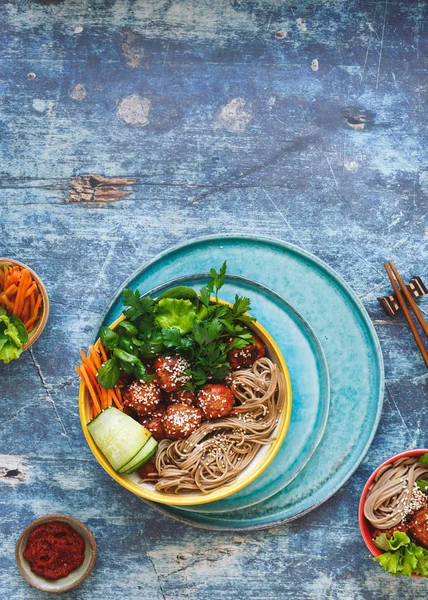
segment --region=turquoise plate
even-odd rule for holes
[[[274,290],[292,304],[311,325],[323,347],[327,360],[330,377],[330,410],[324,435],[318,447],[305,467],[291,483],[271,497],[249,507],[217,514],[186,511],[178,508],[148,503],[163,513],[189,524],[209,529],[226,530],[244,530],[266,528],[286,522],[308,512],[328,499],[344,484],[357,468],[369,448],[378,424],[382,407],[384,384],[383,363],[379,343],[373,326],[365,310],[356,296],[343,280],[327,265],[312,255],[290,244],[268,238],[247,236],[217,236],[200,239],[172,249],[160,255],[131,277],[124,285],[148,291],[170,280],[197,272],[205,272],[227,260],[229,272],[248,278]],[[103,322],[112,322],[121,312],[119,290],[103,315]]]
[[[292,306],[278,295],[264,286],[238,276],[227,276],[225,284],[220,293],[222,299],[232,303],[236,294],[251,298],[252,313],[273,337],[286,361],[292,384],[292,415],[286,438],[274,460],[256,480],[242,490],[224,499],[207,504],[181,507],[184,511],[211,513],[218,513],[247,507],[270,497],[291,482],[306,464],[320,442],[327,422],[329,403],[329,380],[326,360],[321,345],[310,326]],[[169,288],[181,285],[189,286],[198,291],[207,283],[208,275],[195,275],[191,277],[182,277],[149,291],[150,295],[157,296]]]

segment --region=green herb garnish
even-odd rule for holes
[[[428,494],[428,481],[426,480],[418,480],[420,481],[416,481],[416,483],[419,489],[423,492],[427,494]]]
[[[218,295],[225,281],[227,266],[225,261],[218,272],[214,269],[210,269],[210,280],[200,291],[199,295],[191,288],[183,286],[170,289],[156,299],[147,296],[142,297],[138,290],[124,289],[122,297],[126,319],[116,326],[115,332],[103,327],[100,333],[102,343],[113,352],[113,358],[100,367],[98,381],[105,387],[113,387],[120,376],[120,371],[150,382],[155,376],[149,375],[141,361],[152,359],[162,354],[181,354],[191,365],[187,374],[191,378],[185,386],[186,389],[197,390],[210,381],[220,381],[225,378],[230,368],[228,353],[231,349],[241,348],[253,342],[253,335],[246,325],[255,319],[247,314],[251,308],[249,298],[236,296],[232,307],[219,302]]]
[[[417,458],[418,462],[422,463],[423,464],[428,464],[428,453],[424,453],[424,454]]]
[[[102,364],[98,371],[98,383],[102,386],[107,389],[113,388],[116,384],[120,376],[120,369],[118,361],[115,356]]]
[[[117,346],[119,342],[119,335],[108,327],[102,327],[100,333],[100,339],[103,345],[107,348],[111,350]]]

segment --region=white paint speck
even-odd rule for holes
[[[41,99],[35,98],[32,103],[33,108],[38,112],[41,113],[45,112],[48,107],[48,105],[47,101]]]
[[[268,107],[272,108],[275,104],[276,102],[276,98],[275,96],[272,96],[268,99],[267,103]]]
[[[80,25],[76,25],[74,28],[74,32],[75,34],[79,34],[82,33],[84,28]]]
[[[86,89],[84,85],[80,83],[77,83],[70,91],[70,96],[75,100],[80,101],[84,100],[87,95],[87,93]]]
[[[24,482],[27,477],[27,473],[29,469],[34,468],[29,465],[24,465],[24,456],[14,455],[0,455],[0,480],[2,483],[12,485]],[[16,471],[17,473],[12,476],[7,474],[11,471]]]
[[[32,103],[33,109],[40,113],[43,113],[47,111],[48,117],[52,116],[55,104],[56,103],[52,100],[48,101],[36,98],[34,98]]]
[[[246,101],[242,98],[235,98],[223,107],[217,115],[215,121],[214,126],[215,130],[219,128],[234,132],[244,132],[248,124],[253,117],[252,113],[247,108]]]
[[[117,112],[117,118],[128,124],[143,127],[149,125],[149,115],[151,104],[150,100],[148,98],[142,97],[136,94],[125,98],[119,104]]]
[[[305,20],[301,18],[297,18],[296,21],[297,28],[299,31],[306,32],[307,30],[307,26]]]
[[[359,163],[355,161],[346,161],[344,164],[344,166],[347,171],[354,172],[358,169],[359,165]]]
[[[422,171],[419,175],[419,184],[423,193],[428,195],[428,171]]]
[[[400,210],[399,213],[393,214],[392,216],[392,220],[388,225],[387,227],[388,231],[389,231],[399,223],[402,219],[404,215],[403,211]]]
[[[318,71],[319,67],[319,62],[317,58],[313,59],[311,65],[311,69],[314,71]]]

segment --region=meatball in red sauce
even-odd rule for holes
[[[164,430],[167,438],[172,439],[182,439],[187,437],[197,429],[198,429],[202,421],[202,413],[198,408],[184,404],[171,404],[167,409],[162,418]]]
[[[162,396],[160,388],[154,381],[150,382],[143,382],[136,380],[127,387],[123,394],[123,402],[124,406],[135,411],[139,416],[143,416],[151,414],[161,402]]]
[[[168,398],[168,402],[172,404],[186,404],[191,406],[196,404],[196,397],[193,392],[189,390],[184,390],[183,389],[173,392],[171,392]]]
[[[208,384],[198,393],[197,400],[197,405],[201,410],[205,418],[209,419],[216,418],[220,418],[229,415],[234,405],[234,397],[230,388],[224,385],[218,384]]]
[[[155,457],[153,457],[138,469],[138,473],[141,479],[158,479],[159,475],[155,463]]]
[[[167,405],[163,403],[160,403],[151,415],[138,418],[138,421],[147,429],[151,432],[156,441],[160,441],[166,437],[163,425],[162,418],[163,414],[166,411]]]
[[[188,362],[185,359],[178,355],[171,356],[160,356],[155,360],[154,365],[158,384],[165,392],[171,392],[179,390],[191,378],[184,373],[190,366]]]
[[[266,350],[264,345],[260,339],[256,336],[253,336],[254,344],[251,343],[239,349],[233,349],[228,352],[228,359],[232,370],[237,370],[251,367],[255,361],[265,356]]]
[[[408,525],[406,522],[402,521],[397,525],[391,528],[387,529],[376,529],[373,531],[372,538],[375,538],[382,534],[385,534],[388,539],[392,537],[395,532],[398,531],[406,533],[408,532]]]
[[[411,535],[417,543],[424,547],[428,549],[428,508],[424,508],[416,512],[409,524],[409,531]]]

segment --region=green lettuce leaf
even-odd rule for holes
[[[21,347],[23,345],[21,342],[18,330],[16,328],[12,323],[9,317],[5,316],[0,316],[0,321],[3,322],[6,326],[2,332],[3,334],[8,336],[15,344],[17,347]]]
[[[198,299],[198,295],[193,289],[186,286],[177,286],[166,291],[159,296],[158,299],[159,300],[166,298],[185,299],[194,300],[194,301]]]
[[[28,340],[28,333],[22,321],[14,315],[8,316],[2,312],[4,314],[0,314],[0,358],[3,362],[8,363],[12,360],[19,358],[22,353],[22,348]]]
[[[410,538],[403,532],[396,531],[390,539],[387,539],[385,534],[382,534],[372,541],[381,549],[386,549],[389,547],[390,550],[372,559],[377,562],[386,570],[390,573],[396,575],[410,576],[416,574],[426,577],[428,576],[428,551],[410,541]]]
[[[0,334],[0,351],[3,347],[10,339],[9,337],[1,333]]]
[[[19,318],[12,314],[9,318],[11,325],[14,327],[18,334],[19,339],[22,345],[24,345],[28,342],[29,336],[26,328],[24,324]]]
[[[392,574],[398,574],[402,570],[402,566],[403,558],[401,552],[386,552],[373,559],[377,562],[387,571]]]
[[[0,360],[7,364],[13,360],[19,358],[22,353],[22,347],[17,347],[13,341],[9,339],[2,347],[0,351]]]
[[[170,298],[165,298],[160,300],[159,299],[155,320],[156,324],[162,329],[168,329],[175,328],[179,329],[182,336],[191,330],[196,317],[195,307],[190,300]]]
[[[425,453],[418,458],[418,462],[425,464],[428,464],[428,453]]]
[[[410,542],[410,538],[405,533],[400,531],[396,531],[392,536],[388,538],[384,532],[372,540],[379,549],[387,551],[391,550],[393,551],[398,549],[403,546],[407,546]]]

